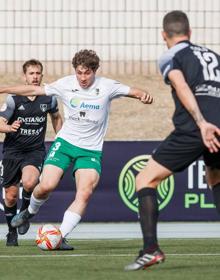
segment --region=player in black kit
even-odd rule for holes
[[[137,175],[136,182],[136,188],[139,201],[139,206],[140,222],[143,235],[143,248],[134,262],[126,266],[125,270],[133,270],[144,269],[150,266],[165,260],[165,256],[159,247],[157,237],[158,203],[157,205],[156,187],[159,183],[173,173],[181,171],[187,167],[202,155],[206,166],[206,174],[207,182],[212,191],[215,204],[218,212],[220,212],[220,129],[220,56],[211,50],[207,48],[193,44],[189,41],[191,33],[187,16],[181,11],[173,11],[164,16],[163,23],[163,29],[162,36],[166,43],[169,50],[162,56],[159,62],[160,68],[164,78],[165,83],[170,84],[175,105],[175,112],[173,118],[175,129],[162,143],[154,153],[145,168]]]
[[[4,203],[5,215],[8,226],[8,230],[6,246],[18,246],[17,238],[18,240],[17,229],[11,227],[11,221],[17,212],[17,201],[19,193],[20,180],[23,185],[21,211],[27,208],[29,204],[31,195],[34,188],[38,182],[45,155],[45,148],[44,143],[47,124],[47,114],[50,114],[53,127],[56,133],[61,128],[62,124],[61,116],[58,110],[57,102],[54,97],[45,96],[31,97],[13,96],[9,95],[5,103],[1,108],[0,117],[0,132],[6,133],[3,145],[3,159],[2,163],[3,169],[2,186],[5,190],[5,196]],[[25,62],[23,66],[23,71],[25,83],[29,85],[40,85],[43,77],[43,67],[40,61],[32,59]],[[18,234],[25,234],[29,228],[29,222],[18,228]]]

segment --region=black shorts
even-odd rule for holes
[[[204,161],[206,166],[208,166],[212,168],[216,168],[220,169],[220,152],[216,153],[210,153],[203,143],[199,129],[195,131],[185,133],[185,132],[174,130],[159,146],[153,154],[152,157],[157,162],[173,172],[178,172],[183,170],[196,160],[203,156]]]
[[[21,179],[22,174],[22,170],[25,166],[30,165],[34,166],[41,172],[43,164],[45,157],[45,151],[41,150],[34,150],[36,151],[24,152],[18,152],[14,153],[14,159],[13,157],[12,159],[13,153],[8,154],[6,153],[3,158],[2,162],[1,179],[1,183],[2,187],[6,188],[19,183]]]

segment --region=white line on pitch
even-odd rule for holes
[[[136,256],[133,254],[119,254],[115,255],[113,254],[109,255],[101,254],[79,254],[61,255],[54,255],[50,254],[52,255],[13,255],[15,256],[9,255],[0,255],[0,258],[26,258],[33,257],[31,258],[45,257],[75,257],[125,257]],[[180,254],[176,253],[166,254],[168,256],[207,256],[220,256],[220,253],[186,253]]]

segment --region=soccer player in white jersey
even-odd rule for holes
[[[153,98],[146,91],[124,85],[117,81],[101,77],[96,77],[96,72],[99,66],[99,58],[95,52],[91,50],[81,50],[73,56],[72,63],[75,70],[75,75],[71,75],[58,80],[53,83],[43,87],[33,86],[18,86],[1,88],[0,93],[14,93],[20,95],[42,95],[55,96],[61,100],[64,105],[64,112],[65,120],[62,128],[59,132],[55,141],[51,147],[45,162],[40,183],[35,189],[32,195],[29,207],[25,210],[14,217],[12,221],[12,226],[17,227],[26,222],[39,211],[40,206],[48,199],[49,195],[57,186],[68,166],[73,162],[73,176],[75,176],[76,186],[76,193],[75,198],[64,214],[63,220],[60,229],[63,237],[63,241],[60,247],[61,250],[70,250],[74,248],[66,242],[65,237],[74,229],[81,219],[85,211],[90,198],[99,181],[101,170],[102,147],[104,138],[107,128],[110,104],[113,99],[123,96],[139,99],[143,104],[152,104]]]

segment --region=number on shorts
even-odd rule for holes
[[[56,151],[60,148],[61,144],[61,142],[56,142],[53,148],[52,149],[52,150],[49,155],[49,159],[50,158],[54,157]]]

